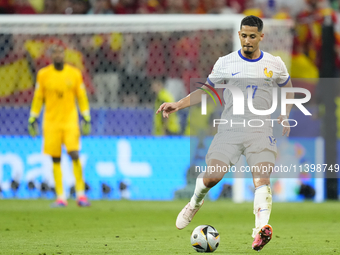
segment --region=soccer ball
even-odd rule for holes
[[[198,252],[213,252],[218,248],[220,240],[220,236],[216,229],[213,227],[209,225],[200,225],[194,229],[191,235],[191,243],[193,248]]]

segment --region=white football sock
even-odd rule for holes
[[[271,189],[269,185],[263,185],[255,189],[254,204],[255,224],[255,228],[257,229],[263,227],[263,226],[268,224],[270,216],[272,205],[272,196]]]
[[[77,199],[81,197],[85,196],[85,191],[83,190],[79,191],[76,191],[76,195]]]
[[[191,207],[197,207],[201,205],[202,203],[202,201],[210,189],[204,185],[203,180],[204,173],[202,173],[197,177],[196,181],[196,185],[195,189],[194,194],[191,199],[190,202]]]
[[[65,201],[67,201],[66,195],[63,193],[59,195],[58,194],[57,199],[59,199]]]

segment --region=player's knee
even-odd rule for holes
[[[210,177],[208,178],[204,178],[203,181],[204,185],[209,188],[211,188],[215,186],[222,178],[220,177]]]
[[[61,158],[59,157],[52,157],[53,164],[54,163],[60,163],[61,162]]]
[[[79,158],[79,152],[77,151],[72,151],[68,153],[71,159],[74,160],[78,160]]]

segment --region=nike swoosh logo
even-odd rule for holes
[[[241,73],[239,72],[235,73],[232,73],[232,76],[236,76],[234,75]]]

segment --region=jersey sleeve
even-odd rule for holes
[[[43,81],[41,71],[39,71],[37,75],[37,79],[35,89],[34,95],[32,103],[30,112],[30,116],[37,118],[40,114],[44,100],[44,94]]]
[[[281,59],[282,58],[278,57],[279,65],[279,74],[276,80],[276,84],[277,83],[279,87],[282,87],[286,85],[290,79],[290,76],[284,63]]]
[[[90,113],[89,103],[88,100],[86,92],[86,89],[83,80],[82,75],[80,71],[77,71],[76,74],[76,94],[79,107],[80,111],[83,116],[85,115],[89,115]]]
[[[218,84],[224,82],[226,79],[226,73],[221,70],[226,70],[226,68],[222,69],[222,60],[220,57],[215,64],[212,71],[209,76],[208,75],[207,81],[211,86],[215,87],[215,84]]]

